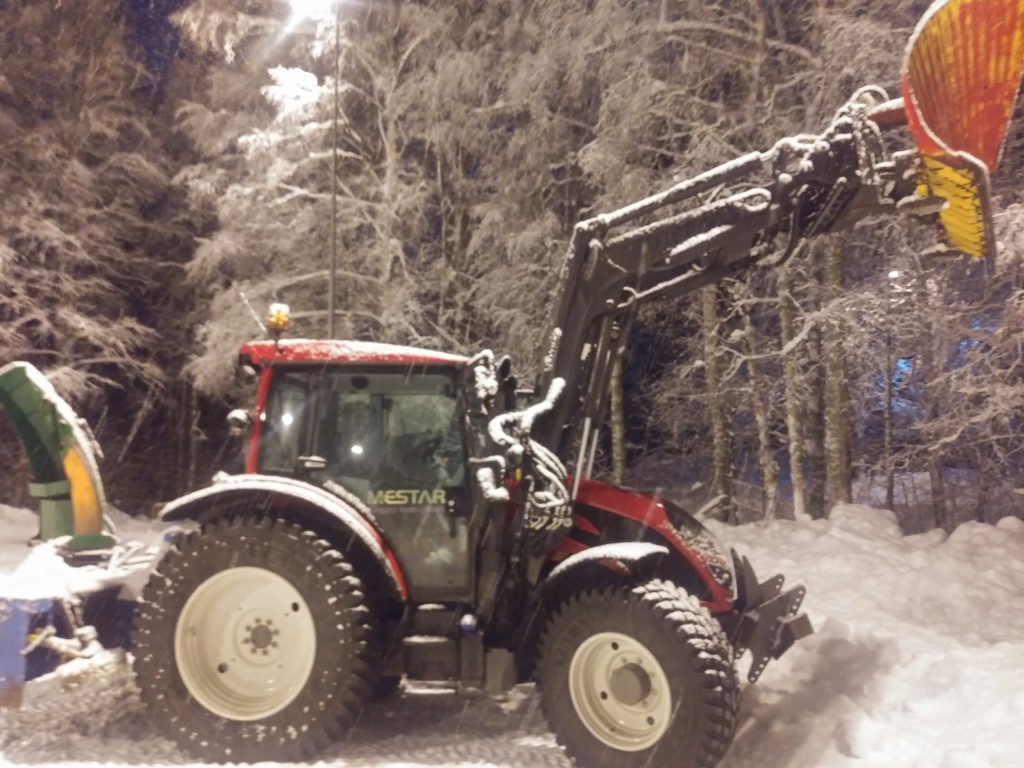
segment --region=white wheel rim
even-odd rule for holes
[[[578,646],[572,658],[568,676],[571,699],[579,718],[592,735],[608,746],[622,751],[633,752],[650,748],[660,740],[668,728],[672,711],[672,697],[667,678],[660,664],[648,648],[632,637],[620,633],[608,632],[593,635]]]
[[[178,671],[188,691],[201,705],[214,714],[236,721],[250,721],[266,718],[286,708],[305,686],[313,668],[316,650],[316,629],[312,614],[305,600],[289,581],[269,570],[253,567],[236,567],[221,572],[204,581],[190,596],[180,614],[175,631],[175,654]]]

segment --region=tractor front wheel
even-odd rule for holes
[[[217,521],[178,542],[159,565],[145,589],[136,617],[134,641],[135,669],[142,696],[160,727],[190,753],[210,761],[304,760],[325,747],[356,716],[369,693],[370,668],[367,641],[372,632],[360,584],[343,556],[313,534],[283,520],[244,517]]]
[[[737,686],[729,645],[717,623],[696,599],[669,581],[654,581],[634,587],[593,590],[575,595],[554,612],[546,627],[538,670],[543,710],[557,737],[570,757],[586,768],[635,768],[663,765],[678,768],[709,768],[719,761],[731,741],[737,703]]]

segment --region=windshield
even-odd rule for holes
[[[441,374],[422,374],[412,377],[396,373],[363,374],[327,373],[320,387],[320,416],[317,420],[316,453],[327,460],[327,475],[373,504],[379,491],[387,489],[443,489],[462,485],[464,478],[464,460],[454,387],[450,378]]]

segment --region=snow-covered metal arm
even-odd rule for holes
[[[914,153],[886,151],[880,128],[871,115],[885,115],[884,123],[895,124],[893,104],[883,90],[871,86],[856,93],[821,134],[787,137],[765,152],[750,153],[623,208],[577,223],[560,276],[561,292],[550,330],[550,343],[537,389],[543,392],[555,378],[565,379],[565,394],[539,422],[535,438],[567,462],[575,463],[577,478],[586,471],[606,405],[612,360],[620,351],[637,306],[645,301],[681,297],[759,263],[781,264],[807,238],[845,228],[868,215],[895,211],[901,202],[915,199]]]
[[[618,351],[636,306],[644,300],[682,296],[760,261],[782,263],[806,238],[842,229],[871,214],[899,211],[936,217],[946,246],[977,258],[991,258],[995,250],[988,176],[998,164],[1024,77],[1023,0],[936,0],[922,17],[908,43],[901,71],[902,98],[891,100],[882,88],[867,86],[856,93],[821,134],[784,138],[767,152],[746,155],[619,210],[577,224],[561,274],[561,295],[551,332],[552,343],[539,385],[557,376],[566,379],[566,393],[538,433],[539,440],[564,457],[575,456],[578,477],[593,452],[586,436],[599,425],[607,394],[610,361]],[[906,149],[888,153],[881,139],[881,129],[906,125],[913,140]]]

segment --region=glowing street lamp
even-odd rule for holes
[[[336,11],[337,0],[290,0],[293,20],[298,23],[306,19],[324,19],[334,15]]]
[[[306,19],[321,20],[333,17],[334,21],[335,41],[333,127],[332,149],[331,222],[328,323],[328,338],[333,339],[335,334],[336,275],[337,271],[337,239],[338,147],[340,59],[340,30],[341,26],[340,11],[343,0],[289,0],[292,11],[292,16],[288,24],[289,30]]]

